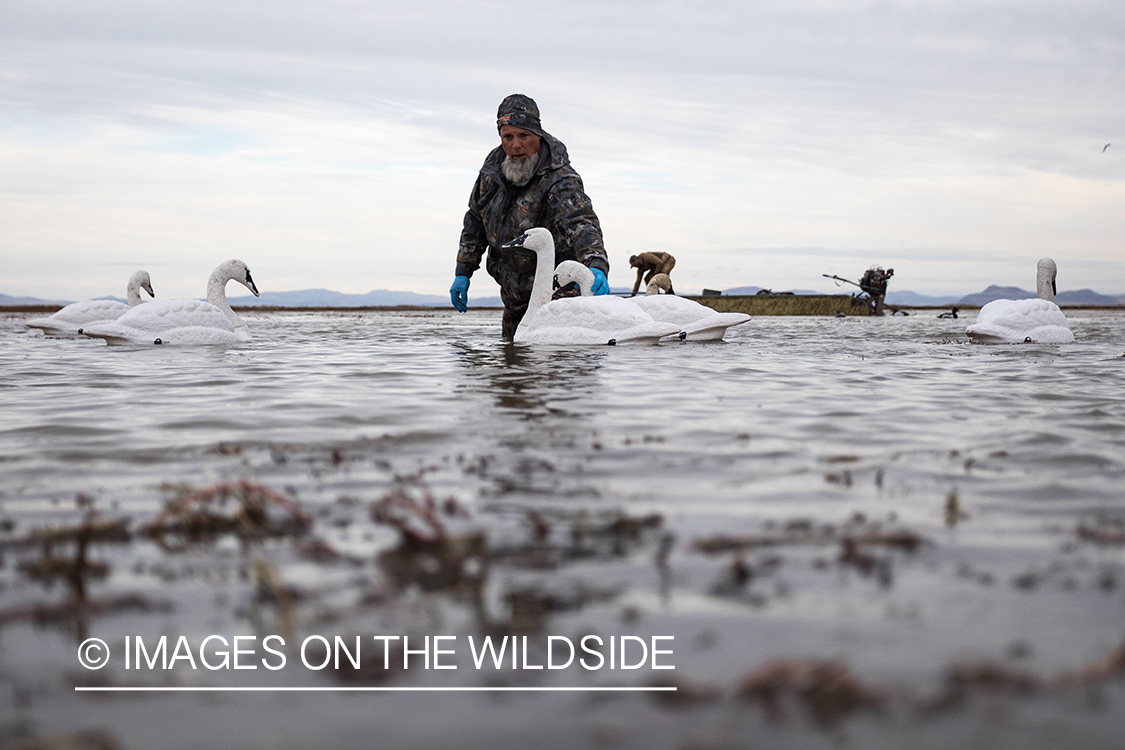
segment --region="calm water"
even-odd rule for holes
[[[1125,312],[1072,311],[1075,345],[986,347],[967,344],[964,320],[941,320],[935,310],[882,319],[761,317],[728,333],[726,343],[543,350],[501,344],[498,312],[248,313],[254,343],[235,348],[117,348],[86,340],[48,339],[23,327],[24,314],[0,314],[0,518],[6,525],[0,581],[0,740],[101,730],[123,747],[509,746],[616,747],[902,746],[1113,747],[1124,729],[1125,543]],[[675,671],[479,671],[458,651],[459,668],[344,676],[294,665],[275,671],[127,671],[119,661],[125,638],[281,633],[294,643],[309,634],[519,635],[672,635]],[[140,532],[168,503],[192,490],[245,479],[293,499],[313,521],[306,533],[248,539],[229,529],[161,545]],[[679,685],[675,698],[649,693],[206,693],[90,695],[76,686],[642,686]],[[400,497],[457,501],[440,519],[448,546],[420,553],[370,508],[396,491]],[[73,527],[85,518],[121,522],[130,539],[92,543],[77,574],[73,542],[28,543],[37,529]],[[102,671],[82,670],[74,651],[86,637],[101,637],[118,656]],[[808,682],[809,663],[844,669],[853,691]],[[776,659],[788,667],[764,682],[761,670]]]

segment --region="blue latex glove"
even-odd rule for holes
[[[457,275],[450,289],[452,306],[460,312],[467,312],[467,293],[470,283],[470,278],[466,276]]]
[[[600,268],[590,268],[593,274],[595,279],[592,290],[594,296],[610,294],[610,289],[606,275]]]

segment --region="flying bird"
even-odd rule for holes
[[[1108,148],[1111,144],[1112,143],[1110,143],[1106,143],[1102,150],[1103,154]]]

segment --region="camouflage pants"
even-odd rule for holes
[[[502,275],[497,281],[501,284],[501,299],[504,305],[502,324],[502,334],[505,339],[511,341],[519,324],[525,315],[529,305],[534,276],[527,274],[518,274],[514,272]]]

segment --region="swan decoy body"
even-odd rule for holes
[[[1038,260],[1037,273],[1037,298],[1018,300],[996,300],[988,303],[980,309],[975,322],[965,330],[973,342],[989,344],[1008,343],[1070,343],[1075,340],[1065,316],[1055,302],[1057,266],[1049,257]]]
[[[551,300],[556,273],[554,263],[555,254],[553,239],[548,229],[537,227],[529,230],[503,247],[511,251],[527,250],[536,253],[536,270],[528,308],[514,335],[514,342],[521,343],[564,345],[589,345],[656,344],[661,338],[679,333],[677,326],[655,321],[635,305],[623,299],[610,296],[585,296]],[[568,261],[576,266],[583,265],[573,261]]]
[[[86,327],[93,324],[115,320],[143,301],[139,290],[144,289],[151,297],[155,297],[149,274],[142,269],[132,275],[127,285],[127,296],[128,304],[109,299],[94,299],[77,302],[68,305],[48,317],[25,321],[27,326],[43,330],[47,334],[59,336],[80,336]]]
[[[660,290],[668,292],[672,284],[667,274],[656,274],[647,286],[645,298],[628,298],[624,301],[636,305],[656,321],[677,325],[680,329],[675,336],[681,340],[721,340],[728,327],[750,321],[750,316],[743,313],[721,313],[698,303],[672,294],[659,295]],[[555,277],[556,286],[565,288],[571,281],[577,286],[582,296],[592,296],[593,275],[585,266],[574,261],[565,261],[556,268]]]
[[[694,301],[668,293],[671,288],[671,282],[667,274],[656,274],[647,286],[645,296],[631,299],[656,320],[679,325],[687,340],[701,341],[722,339],[728,327],[748,322],[750,318],[749,314],[733,312],[720,312]],[[666,293],[660,294],[661,289]]]
[[[128,344],[187,345],[241,343],[250,341],[251,337],[243,320],[231,309],[225,294],[225,284],[232,279],[246,286],[255,296],[260,296],[246,264],[239,260],[228,260],[218,266],[211,275],[208,283],[207,300],[183,299],[163,300],[146,304],[133,309],[115,321],[86,327],[83,332],[88,336],[102,338],[112,345]]]

